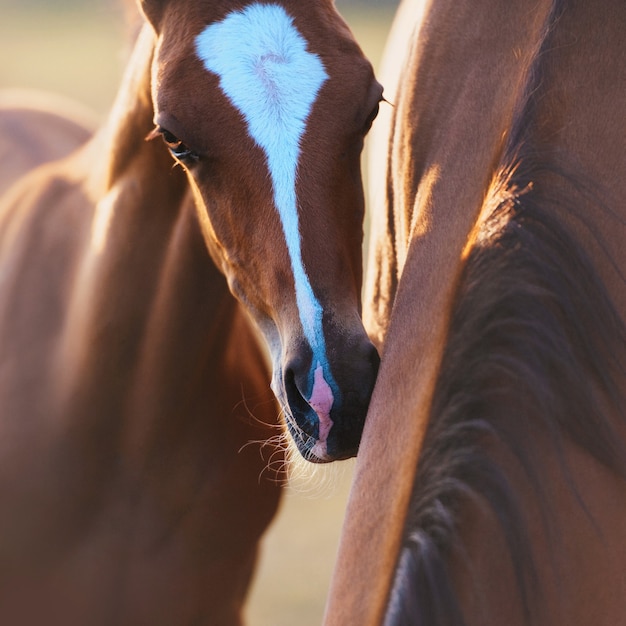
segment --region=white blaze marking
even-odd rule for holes
[[[206,69],[219,76],[221,89],[245,119],[249,134],[265,153],[272,182],[275,205],[280,217],[289,253],[294,276],[297,304],[304,333],[313,351],[313,365],[321,367],[321,375],[327,385],[334,385],[327,358],[322,323],[323,310],[312,289],[302,261],[296,188],[296,179],[301,139],[305,132],[307,120],[320,88],[328,77],[320,58],[307,50],[307,43],[296,28],[291,17],[278,5],[255,3],[242,10],[230,13],[223,21],[208,26],[196,37],[196,50]]]
[[[309,402],[311,406],[317,413],[319,420],[319,432],[318,437],[320,442],[325,443],[328,437],[329,432],[333,424],[330,414],[334,400],[332,391],[324,377],[322,365],[318,363],[314,375],[314,379],[313,390]]]

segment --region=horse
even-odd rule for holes
[[[209,258],[195,224],[187,183],[178,172],[172,173],[169,157],[143,151],[113,181],[131,193],[109,218],[120,233],[96,250],[93,237],[105,237],[95,217],[108,200],[107,191],[95,205],[85,190],[91,166],[108,166],[102,132],[92,143],[63,160],[41,166],[14,185],[1,209],[2,305],[2,423],[8,428],[2,462],[2,498],[7,508],[3,516],[1,618],[6,623],[39,624],[186,623],[239,624],[259,540],[277,510],[282,486],[265,478],[267,459],[248,446],[250,441],[274,437],[277,408],[267,392],[269,371],[254,330]],[[42,163],[90,134],[76,120],[14,100],[0,118],[12,131],[2,139],[8,154],[17,156],[12,170],[29,163]],[[86,343],[82,363],[73,364],[74,356],[56,352],[72,338],[73,326],[96,314]],[[125,227],[147,235],[148,216],[161,222],[139,255],[123,236]],[[70,311],[65,303],[80,281],[83,293]],[[125,133],[127,121],[111,119],[106,131]],[[88,311],[86,298],[100,298],[100,311]],[[122,311],[116,297],[125,297],[139,290]],[[165,184],[156,187],[151,179],[161,172]],[[152,201],[154,193],[164,192],[165,203]],[[146,271],[151,262],[161,266],[157,272]]]
[[[371,149],[373,236],[364,302],[366,326],[382,350],[382,359],[363,434],[325,614],[325,625],[541,626],[623,624],[626,611],[626,426],[624,422],[626,383],[626,251],[626,163],[623,146],[626,105],[626,52],[622,44],[626,7],[622,2],[585,3],[574,0],[525,0],[516,3],[403,0],[390,33],[381,77],[390,106],[383,106]]]
[[[328,461],[354,454],[379,359],[359,319],[363,198],[359,159],[364,135],[376,112],[381,89],[350,32],[330,2],[240,3],[184,3],[149,0],[140,3],[145,19],[109,117],[90,141],[64,159],[41,165],[13,184],[0,201],[0,415],[3,433],[0,460],[0,622],[18,624],[184,624],[239,625],[260,537],[277,510],[281,484],[264,478],[273,463],[282,463],[283,423],[270,388],[269,362],[258,340],[264,335],[274,366],[273,385],[291,431],[298,436],[301,450],[312,461]]]
[[[300,453],[311,462],[326,462],[348,458],[356,453],[379,362],[378,354],[365,332],[360,316],[364,200],[360,164],[364,137],[377,114],[383,91],[370,65],[331,0],[312,2],[289,0],[278,3],[221,2],[182,13],[174,2],[143,1],[144,12],[158,36],[153,81],[155,130],[149,137],[161,135],[174,157],[187,169],[208,250],[227,278],[232,292],[245,305],[265,337],[273,365],[272,388],[285,412],[287,426]],[[200,88],[207,100],[200,104],[195,96]],[[181,80],[195,88],[181,91]]]
[[[0,194],[7,190],[10,185],[26,172],[46,162],[62,158],[87,141],[93,133],[96,127],[95,116],[79,104],[59,96],[32,90],[5,89],[0,92],[0,159],[3,165],[0,175]]]

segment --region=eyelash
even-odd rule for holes
[[[151,138],[159,134],[161,136],[168,149],[174,158],[184,163],[196,162],[200,159],[199,155],[187,146],[183,141],[179,139],[171,132],[165,128],[158,125],[151,134]]]
[[[147,138],[150,139],[160,135],[173,157],[179,161],[187,164],[199,161],[199,155],[191,149],[181,140],[169,130],[161,126],[157,126]],[[379,105],[378,103],[366,120],[363,129],[363,135],[367,134],[378,114],[379,110]]]

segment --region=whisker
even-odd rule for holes
[[[245,396],[243,385],[241,385],[241,399],[234,408],[237,409],[243,407],[249,418],[255,423],[266,428],[269,428],[282,431],[283,427],[279,419],[274,422],[267,422],[257,416],[255,410],[260,407],[272,404],[278,411],[278,417],[280,417],[281,411],[278,407],[274,399],[270,398],[256,403],[254,410],[249,406],[247,398]]]

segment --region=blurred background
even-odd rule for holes
[[[103,119],[112,103],[132,42],[128,16],[120,0],[0,0],[0,89],[17,87],[51,91],[73,98],[87,106]],[[261,560],[248,607],[248,626],[320,626],[354,464],[349,461],[330,466],[297,468],[279,513],[263,543]],[[363,51],[377,67],[398,0],[336,0],[337,7],[351,27]]]

